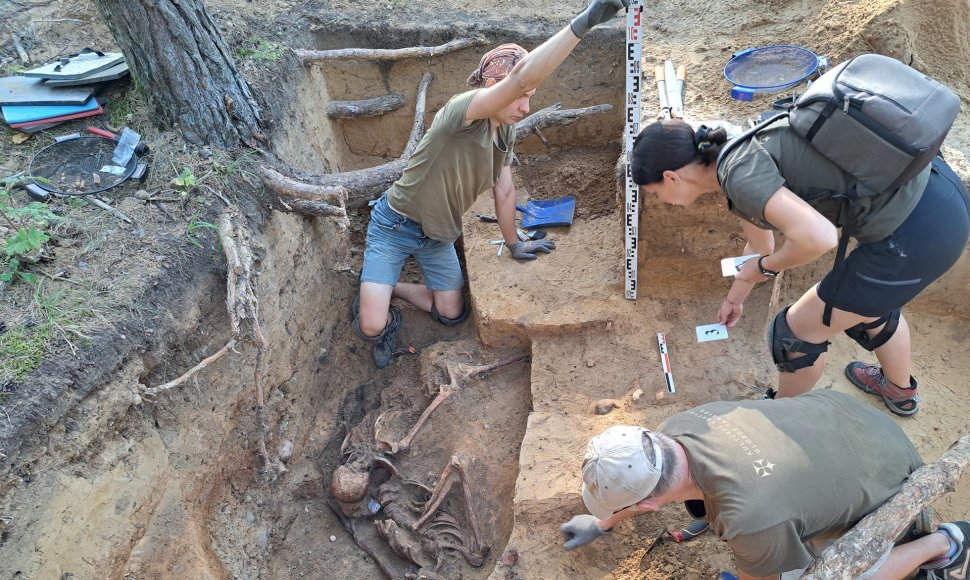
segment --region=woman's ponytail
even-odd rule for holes
[[[696,161],[706,166],[715,162],[721,146],[727,141],[727,132],[723,127],[710,128],[702,125],[696,132],[687,122],[676,119],[668,119],[648,124],[635,139],[632,160],[632,176],[635,183],[643,185],[661,182],[664,171],[677,170]]]

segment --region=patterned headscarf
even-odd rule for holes
[[[516,44],[508,43],[500,46],[490,51],[483,56],[478,67],[467,79],[467,84],[472,87],[480,87],[485,85],[485,80],[491,78],[497,81],[504,79],[518,62],[527,55],[528,51]]]

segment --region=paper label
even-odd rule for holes
[[[727,329],[724,324],[717,323],[715,324],[710,324],[697,326],[696,329],[697,338],[698,342],[704,342],[729,338]]]
[[[723,276],[733,276],[737,275],[739,269],[747,260],[760,257],[760,254],[754,254],[742,256],[721,259],[721,268]]]

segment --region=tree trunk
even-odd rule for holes
[[[237,145],[240,141],[248,143],[265,140],[261,131],[258,107],[245,80],[240,77],[228,48],[202,0],[93,0],[111,30],[115,40],[121,49],[134,76],[148,93],[162,124],[177,127],[189,142],[227,148]]]

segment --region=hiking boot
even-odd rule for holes
[[[355,316],[352,322],[352,329],[357,336],[366,342],[373,344],[373,356],[376,367],[380,369],[387,367],[390,363],[397,345],[396,335],[400,327],[401,321],[400,311],[397,306],[391,305],[389,309],[391,320],[379,334],[375,336],[369,336],[364,334],[360,328],[359,323],[359,318]],[[355,301],[354,306],[358,303]]]
[[[397,346],[397,333],[400,327],[401,321],[400,311],[397,307],[392,305],[390,308],[391,320],[377,338],[373,345],[373,356],[375,364],[378,369],[382,369],[388,366],[393,358],[393,354]]]
[[[848,364],[845,369],[845,374],[851,383],[867,393],[878,395],[882,398],[887,407],[895,414],[901,416],[910,416],[918,412],[920,398],[917,392],[917,383],[914,378],[910,376],[910,386],[905,388],[895,385],[884,376],[880,367],[855,361]]]
[[[927,571],[927,580],[968,580],[968,564],[970,564],[970,522],[962,521],[940,524],[938,532],[945,534],[957,547],[957,551],[952,557],[929,563],[920,568]]]

